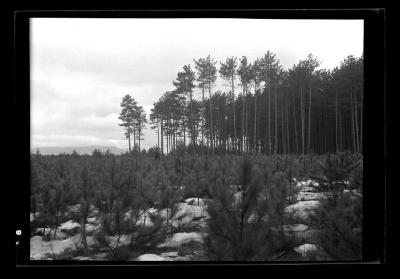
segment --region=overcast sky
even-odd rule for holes
[[[336,66],[349,55],[361,56],[363,51],[363,20],[277,20],[255,19],[67,19],[38,18],[31,20],[31,147],[107,145],[127,148],[123,128],[118,126],[121,98],[128,93],[143,106],[148,114],[153,103],[166,91],[173,89],[172,81],[185,64],[191,64],[193,69],[193,60],[210,55],[218,61],[223,61],[229,56],[247,56],[250,61],[262,56],[269,50],[275,53],[284,69],[290,67],[311,52],[322,62],[320,68],[330,69]],[[152,130],[146,129],[142,147],[148,148],[157,144],[157,136]],[[216,89],[228,90],[223,81],[219,79]],[[200,90],[194,93],[200,99]]]

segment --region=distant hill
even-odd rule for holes
[[[67,153],[71,154],[74,149],[77,153],[82,154],[91,154],[95,148],[96,149],[97,149],[104,153],[108,148],[112,154],[120,154],[125,152],[128,151],[114,146],[71,146],[69,147],[43,147],[33,148],[31,149],[31,153],[36,153],[37,149],[39,149],[40,154],[45,155],[49,155],[54,154],[54,155],[62,153]]]

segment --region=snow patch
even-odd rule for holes
[[[174,234],[171,238],[169,238],[163,243],[158,245],[159,248],[166,247],[176,247],[186,243],[193,242],[191,241],[203,242],[203,240],[201,234],[197,232],[192,232],[190,233],[178,233]]]
[[[154,208],[150,208],[146,210],[140,210],[136,212],[134,215],[132,209],[125,213],[124,220],[126,221],[133,218],[137,218],[136,223],[136,225],[140,226],[138,225],[149,227],[154,226],[154,224],[151,220],[151,216],[157,214],[158,210]]]
[[[50,228],[46,227],[47,228],[36,228],[34,234],[36,235],[40,235],[42,236],[51,232],[52,230]]]
[[[327,199],[326,194],[322,193],[318,193],[305,191],[300,191],[296,196],[297,201],[303,201],[318,200]]]
[[[258,216],[257,212],[252,212],[249,217],[248,216],[247,222],[250,223],[258,221],[259,215]],[[260,219],[264,222],[268,222],[269,218],[268,214],[266,214]]]
[[[37,260],[46,259],[53,256],[57,256],[64,252],[67,249],[76,250],[76,246],[80,243],[81,239],[79,235],[63,240],[59,240],[43,241],[41,236],[35,236],[30,239],[30,259]]]
[[[169,252],[161,253],[161,256],[164,257],[178,257],[178,252],[174,251],[175,252]]]
[[[81,213],[81,205],[79,204],[74,204],[76,205],[67,206],[66,209],[66,215],[69,216],[73,215],[77,215]],[[88,206],[90,207],[89,208],[88,217],[92,217],[96,216],[99,212],[99,209],[93,205],[92,204]]]
[[[78,223],[73,221],[74,220],[69,220],[69,221],[62,223],[59,228],[62,231],[60,232],[69,233],[76,233],[81,227],[82,226]]]
[[[85,232],[88,234],[92,234],[98,230],[99,230],[100,226],[101,225],[87,224],[85,226]]]
[[[165,261],[165,258],[162,257],[158,255],[154,254],[145,254],[140,256],[135,260],[140,261]]]
[[[292,225],[284,225],[283,227],[284,231],[295,232],[303,232],[307,230],[308,228],[308,226],[304,224],[296,224]]]
[[[241,204],[242,198],[242,192],[237,192],[233,194],[233,205],[234,207],[239,206],[240,202]]]
[[[39,213],[35,213],[37,214],[35,215],[32,213],[30,213],[30,222],[32,222],[38,217]]]
[[[78,256],[71,259],[73,260],[77,260],[84,261],[93,260],[93,258],[84,256]]]
[[[73,213],[79,213],[80,211],[80,204],[76,204],[76,205],[67,206],[66,209],[68,212]]]
[[[105,258],[106,258],[108,254],[106,253],[97,253],[99,254],[95,254],[93,257],[93,260],[105,260]]]
[[[310,179],[306,181],[297,181],[294,177],[294,182],[295,182],[297,187],[308,187],[313,188],[310,186],[317,187],[319,186],[319,183],[315,181]]]
[[[195,205],[191,205],[184,203],[178,203],[177,206],[177,210],[172,219],[172,226],[177,227],[181,226],[182,225],[190,224],[195,221],[195,217],[197,220],[210,218],[209,217],[208,213],[206,210],[207,206],[205,205],[201,205],[199,206]],[[167,211],[164,209],[165,212],[162,212],[162,215],[166,217],[166,215]],[[168,213],[170,214],[170,210]]]
[[[45,235],[50,237],[50,239],[65,239],[69,236],[65,233],[60,231],[61,230],[57,228],[57,231],[55,235],[54,236],[55,229],[45,228],[46,229],[41,228],[37,228],[35,231],[34,235],[39,235],[41,236]]]
[[[97,217],[89,217],[88,219],[87,217],[87,222],[92,224],[99,223],[100,223]]]
[[[344,189],[343,192],[345,194],[349,194],[358,195],[356,196],[362,197],[362,195],[360,191],[358,190],[354,190]]]
[[[316,245],[307,243],[305,244],[304,244],[294,248],[295,251],[300,254],[304,257],[306,257],[308,253],[312,252],[316,252],[318,249]]]
[[[196,198],[189,198],[185,200],[185,204],[186,203],[189,205],[203,206],[206,205],[205,199],[199,198],[200,199]]]
[[[119,238],[119,242],[118,240],[118,236],[107,236],[106,238],[110,246],[116,248],[118,243],[118,247],[125,246],[129,245],[131,240],[132,236],[131,234],[127,234],[125,235],[121,235]]]
[[[311,200],[309,201],[301,201],[286,207],[285,212],[289,214],[294,214],[294,216],[300,218],[304,219],[308,218],[315,208],[319,206],[320,202],[320,201],[315,200]]]

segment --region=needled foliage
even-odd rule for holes
[[[265,181],[258,168],[247,157],[239,166],[237,179],[238,187],[225,187],[228,185],[215,186],[214,199],[208,204],[208,211],[211,217],[208,222],[208,234],[206,241],[208,252],[211,258],[219,260],[249,260],[272,259],[282,247],[283,243],[283,239],[273,228],[278,224],[278,220],[277,216],[282,213],[278,200],[284,201],[283,195],[277,190],[278,184],[282,183],[283,178],[279,173],[274,179],[276,186],[268,182],[267,187],[264,186]]]
[[[333,155],[328,155],[321,165],[321,169],[324,176],[319,181],[320,185],[319,189],[328,189],[327,199],[323,200],[320,207],[316,211],[313,221],[317,228],[322,231],[318,235],[317,242],[329,256],[332,260],[360,260],[362,255],[362,224],[363,219],[362,206],[362,158],[348,153]]]
[[[89,155],[65,154],[53,156],[32,155],[31,197],[32,233],[52,232],[44,238],[51,241],[59,224],[71,220],[80,223],[81,243],[86,255],[100,250],[109,252],[112,259],[133,258],[139,252],[147,253],[172,234],[198,226],[194,222],[205,223],[201,230],[208,233],[205,242],[208,259],[227,260],[282,260],[293,251],[294,243],[284,230],[285,225],[293,223],[290,215],[285,214],[285,207],[296,202],[297,182],[311,179],[315,180],[314,190],[324,192],[327,198],[320,201],[320,207],[306,224],[313,229],[322,230],[315,242],[333,259],[357,259],[361,254],[362,202],[362,157],[351,153],[316,155],[279,155],[265,156],[261,154],[244,157],[231,154],[218,155],[208,154],[191,156],[191,150],[183,147],[163,157],[155,164],[154,153],[128,153],[117,156],[103,153]],[[195,198],[189,206],[198,206],[205,201],[210,218],[192,220],[187,225],[176,219],[179,206],[188,198]],[[96,248],[92,245],[94,239]]]

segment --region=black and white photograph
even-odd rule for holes
[[[29,261],[99,262],[273,262],[357,262],[363,259],[363,193],[365,121],[364,102],[364,19],[208,18],[31,17],[29,21],[30,126]]]

